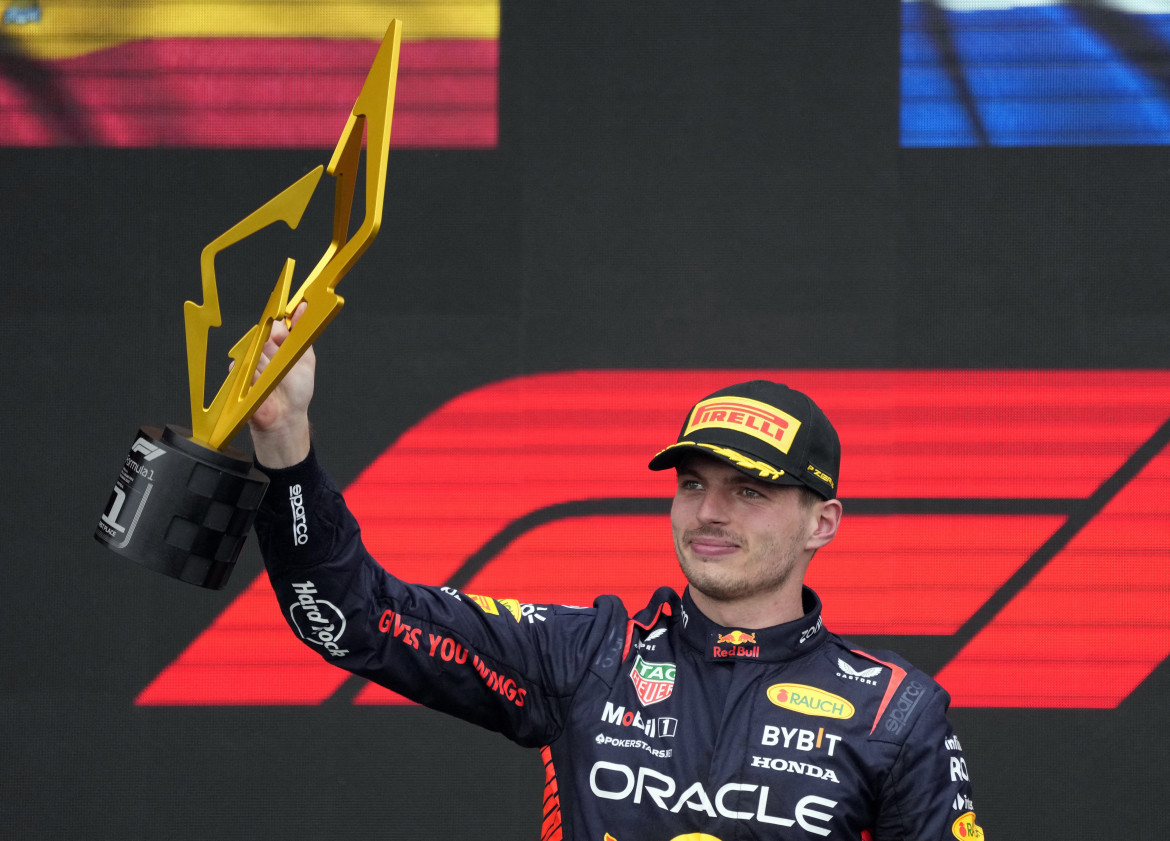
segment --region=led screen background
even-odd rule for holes
[[[1094,0],[1090,2],[1062,2],[1058,0],[903,0],[901,140],[906,147],[973,146],[1145,145],[1170,143],[1170,5],[1162,0]]]
[[[980,823],[994,839],[1146,837],[1159,825],[1166,732],[1166,434],[1170,243],[1162,220],[1170,161],[1160,145],[910,149],[902,146],[902,7],[900,3],[737,3],[680,16],[674,3],[499,6],[498,138],[492,147],[398,147],[391,151],[384,228],[339,289],[348,304],[318,342],[320,375],[313,416],[320,455],[361,513],[367,538],[389,565],[506,598],[576,600],[606,584],[634,603],[674,573],[663,523],[671,481],[641,468],[661,438],[675,435],[687,404],[725,378],[767,371],[799,384],[831,406],[850,439],[841,490],[853,519],[813,572],[831,624],[861,642],[897,649],[954,687],[953,715],[974,780]],[[91,534],[137,426],[187,422],[182,301],[199,296],[198,254],[210,240],[326,157],[334,135],[322,147],[59,144],[0,149],[6,304],[0,321],[9,409],[0,418],[5,454],[6,663],[0,689],[11,761],[0,781],[7,830],[16,838],[187,838],[381,834],[468,839],[538,837],[544,772],[537,754],[375,692],[324,667],[286,631],[250,541],[225,592],[207,592],[152,574],[101,549]],[[328,208],[314,204],[302,225],[225,255],[219,281],[227,317],[251,322],[288,254],[309,266],[328,241]],[[582,538],[598,550],[582,564]]]
[[[72,0],[7,3],[0,24],[0,146],[56,146],[284,148],[332,148],[391,18],[408,19],[400,55],[393,144],[402,148],[491,148],[497,140],[498,0],[421,0],[403,3],[246,0],[242,2],[79,2]]]

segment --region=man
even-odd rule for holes
[[[864,652],[830,633],[822,623],[820,599],[802,583],[810,561],[836,535],[843,512],[837,496],[840,444],[831,423],[806,395],[764,380],[737,384],[702,399],[686,417],[678,440],[653,457],[649,468],[678,472],[671,522],[676,552],[689,584],[682,596],[664,587],[632,618],[618,599],[603,595],[590,607],[547,606],[545,623],[521,623],[517,605],[443,588],[403,584],[370,558],[339,492],[315,461],[307,413],[313,389],[314,356],[310,350],[250,421],[257,462],[272,481],[255,526],[272,583],[293,631],[330,662],[430,706],[500,732],[520,744],[541,748],[549,771],[543,839],[647,841],[822,838],[877,841],[981,838],[959,742],[946,719],[948,696],[933,680],[893,654]],[[267,348],[270,357],[288,332],[278,323]]]

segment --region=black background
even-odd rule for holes
[[[318,343],[317,448],[342,485],[426,413],[466,389],[519,374],[585,368],[838,367],[859,368],[1165,368],[1169,290],[1165,219],[1170,153],[1162,148],[898,150],[898,2],[670,3],[505,3],[502,9],[499,148],[491,151],[392,151],[383,233],[340,287],[349,304]],[[305,707],[134,708],[133,697],[198,635],[261,570],[251,541],[226,592],[206,592],[145,571],[105,551],[90,537],[137,426],[188,421],[181,301],[200,298],[198,256],[205,243],[328,156],[328,152],[70,149],[0,150],[4,412],[4,667],[0,672],[6,759],[0,781],[4,833],[17,838],[538,838],[543,774],[538,757],[494,736],[417,708]],[[1164,822],[1167,672],[1164,664],[1116,710],[953,710],[974,780],[980,822],[992,839],[1149,838]],[[253,319],[286,252],[302,249],[309,265],[327,241],[326,207],[295,234],[272,234],[220,272],[226,311],[237,295]]]

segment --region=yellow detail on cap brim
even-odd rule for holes
[[[809,464],[807,470],[816,477],[827,484],[835,490],[835,483],[833,478],[814,466],[814,465]]]
[[[672,445],[659,452],[654,458],[673,449],[684,447],[700,447],[708,450],[728,460],[738,467],[744,470],[757,472],[761,479],[774,481],[785,475],[785,471],[759,460],[754,459],[739,452],[728,448],[706,443],[699,442],[683,441]]]

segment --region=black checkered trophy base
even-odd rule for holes
[[[141,427],[118,476],[109,501],[95,531],[95,538],[109,549],[158,572],[201,587],[218,590],[226,585],[251,527],[269,481],[244,454],[234,450],[218,451],[192,440],[189,431],[169,425],[163,430],[153,427]]]

